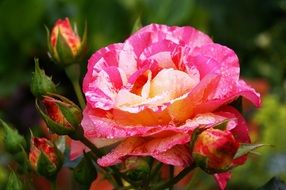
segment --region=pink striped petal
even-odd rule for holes
[[[226,188],[228,180],[231,178],[231,173],[229,172],[224,172],[226,173],[222,173],[214,174],[214,177],[220,189],[223,190]]]
[[[168,40],[179,45],[190,46],[192,50],[196,47],[199,47],[205,44],[210,43],[213,41],[205,34],[193,28],[188,26],[184,27],[172,27],[164,25],[154,24],[152,24],[145,27],[144,27],[134,34],[128,38],[125,42],[126,43],[133,47],[133,50],[137,56],[138,57],[139,57],[145,48],[150,46],[150,45],[161,41]]]

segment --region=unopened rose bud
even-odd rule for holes
[[[55,62],[66,65],[72,64],[78,62],[84,52],[86,44],[86,28],[85,30],[82,39],[80,37],[77,32],[76,28],[73,30],[71,26],[70,22],[68,18],[64,18],[66,19],[58,19],[51,32],[51,35],[49,31],[48,32],[48,42],[49,52],[51,57]]]
[[[239,143],[235,139],[230,131],[224,131],[217,129],[210,128],[206,130],[199,134],[193,147],[193,152],[192,154],[195,161],[198,166],[208,173],[217,173],[226,171],[230,169],[235,155],[239,147]]]
[[[126,177],[132,181],[139,181],[144,180],[147,176],[150,170],[150,168],[147,162],[144,158],[136,157],[129,157],[124,161],[124,165],[122,171],[126,176]]]
[[[0,126],[3,126],[4,138],[3,140],[5,149],[11,153],[17,153],[21,151],[23,149],[21,148],[26,148],[26,142],[23,136],[20,135],[17,130],[12,128],[13,127],[8,126],[8,124],[4,122],[4,121],[0,119]]]
[[[80,183],[85,185],[89,185],[96,179],[97,175],[97,171],[93,163],[88,154],[84,154],[84,156],[80,162],[74,169],[73,174],[74,174],[74,178]]]
[[[35,59],[35,71],[33,74],[31,84],[31,92],[32,92],[34,96],[39,97],[43,95],[45,95],[49,93],[55,93],[56,91],[56,86],[51,79],[51,77],[48,77],[45,73],[45,71],[40,69],[38,59]]]
[[[82,115],[81,110],[78,106],[71,101],[64,97],[59,95],[54,94],[49,96],[44,96],[40,103],[41,103],[41,108],[39,105],[37,100],[37,102],[36,106],[41,115],[46,122],[50,130],[55,133],[61,135],[68,135],[72,134],[76,132],[81,132],[81,128],[80,123],[82,119]]]
[[[53,178],[57,173],[61,167],[62,165],[63,156],[59,150],[57,148],[52,142],[45,138],[40,138],[32,137],[31,140],[31,144],[29,156],[29,160],[31,165],[33,169],[41,175],[46,177],[49,178]]]

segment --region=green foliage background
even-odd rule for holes
[[[137,18],[141,18],[143,25],[151,23],[161,23],[171,25],[191,25],[208,34],[218,43],[226,45],[234,50],[239,55],[241,66],[241,74],[244,78],[266,80],[269,86],[268,95],[264,96],[262,108],[253,113],[246,113],[250,120],[253,115],[258,126],[258,142],[275,145],[271,148],[265,148],[260,151],[261,156],[253,156],[246,165],[234,170],[233,177],[227,189],[255,189],[262,185],[273,176],[279,176],[286,181],[286,142],[285,138],[286,130],[286,106],[285,102],[286,92],[286,0],[203,0],[57,0],[0,0],[0,116],[13,124],[23,133],[27,132],[27,129],[36,125],[38,116],[34,109],[32,96],[29,91],[29,84],[34,65],[33,61],[34,57],[39,57],[41,65],[49,75],[53,74],[54,80],[61,83],[63,94],[67,94],[71,89],[63,72],[56,67],[47,57],[46,37],[44,24],[50,28],[58,18],[69,17],[73,21],[79,23],[79,28],[83,28],[85,20],[88,24],[88,40],[89,50],[87,58],[96,50],[111,43],[120,42],[128,37]],[[211,189],[214,184],[210,178],[201,173],[190,186],[199,184],[200,189]],[[7,176],[5,168],[0,167],[0,184],[4,183]],[[5,164],[5,159],[0,156],[0,162]]]

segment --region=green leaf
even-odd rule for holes
[[[2,120],[0,118],[0,126],[3,126],[4,132],[4,145],[7,151],[8,151],[11,153],[16,153],[21,151],[21,146],[25,148],[26,148],[26,141],[23,136],[20,135],[17,130],[11,127],[6,123]]]
[[[11,172],[9,176],[8,182],[6,188],[6,190],[23,190],[25,189],[23,184],[22,182],[15,173],[16,172],[12,171]]]
[[[84,156],[78,165],[74,168],[74,173],[73,171],[74,177],[79,183],[86,185],[89,185],[91,182],[95,180],[97,176],[97,172],[95,167],[93,163],[88,154],[84,153]]]
[[[271,145],[263,144],[251,144],[244,143],[240,144],[240,146],[235,156],[234,155],[234,159],[238,158],[244,155],[249,153],[254,150],[258,148],[266,146],[270,146]]]
[[[265,184],[261,187],[256,190],[286,190],[286,186],[285,182],[284,182],[280,179],[278,177],[274,177],[272,178]]]

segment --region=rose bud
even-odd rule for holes
[[[42,100],[41,101],[41,108],[39,105],[37,100],[36,102],[36,106],[41,115],[46,122],[50,130],[55,133],[59,135],[68,135],[76,133],[74,132],[81,133],[82,133],[80,123],[82,119],[82,115],[81,110],[76,104],[64,97],[59,95],[53,94],[50,95],[52,96],[44,96]]]
[[[21,148],[26,148],[26,142],[23,136],[20,135],[17,130],[11,127],[6,123],[0,119],[0,125],[4,126],[3,127],[4,137],[3,141],[4,141],[3,145],[4,144],[5,149],[11,153],[17,153],[21,151],[23,149]]]
[[[202,169],[208,173],[217,173],[226,171],[230,169],[232,165],[233,159],[239,147],[239,143],[235,139],[230,131],[224,131],[217,129],[210,128],[206,130],[199,134],[194,144],[192,154],[195,161],[198,166]]]
[[[40,69],[38,59],[35,59],[35,71],[32,76],[31,87],[31,92],[32,92],[34,96],[39,97],[43,95],[45,95],[49,93],[55,93],[56,91],[56,86],[51,79],[51,77],[48,77],[45,73],[45,71]]]
[[[46,177],[49,178],[53,178],[57,173],[61,167],[62,165],[63,156],[62,154],[52,142],[45,138],[40,138],[32,137],[31,139],[31,143],[29,156],[29,160],[31,165],[33,169],[41,175]]]
[[[80,162],[74,169],[73,174],[74,174],[74,178],[80,183],[84,185],[89,185],[96,179],[97,175],[97,171],[95,166],[88,154],[85,153],[84,156]]]
[[[86,47],[86,27],[85,27],[84,33],[82,37],[82,41],[81,39],[77,32],[76,25],[74,31],[72,28],[70,22],[68,18],[64,18],[66,19],[58,19],[51,32],[50,34],[49,30],[47,30],[48,36],[48,45],[50,56],[54,61],[61,64],[66,65],[72,64],[77,62],[82,58],[84,51]]]
[[[123,172],[130,181],[141,181],[145,179],[149,173],[150,169],[150,168],[146,160],[142,158],[133,156],[126,159],[123,164],[123,169],[120,171]]]

